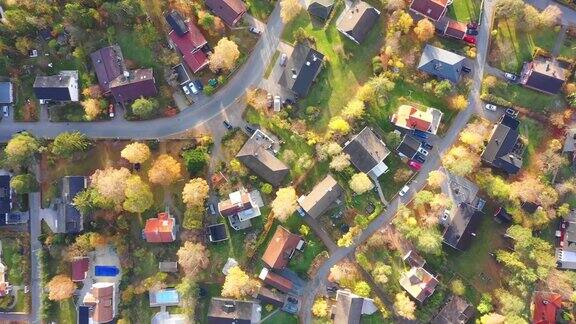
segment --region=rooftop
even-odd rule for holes
[[[538,58],[531,62],[528,62],[524,64],[520,79],[520,82],[528,87],[533,88],[548,93],[554,94],[559,92],[570,73],[569,71],[560,66],[558,62],[542,58]]]
[[[223,298],[214,298],[211,299],[208,314],[208,323],[226,323],[249,324],[255,324],[260,322],[261,318],[261,307],[259,303],[255,301],[245,301]]]
[[[85,296],[83,302],[85,306],[91,306],[91,317],[94,322],[99,323],[107,323],[113,320],[115,316],[114,294],[114,283],[102,282],[97,282],[92,284],[90,291]]]
[[[410,9],[416,12],[433,20],[437,20],[441,18],[444,14],[448,5],[448,0],[412,0],[410,5]]]
[[[362,297],[354,294],[347,290],[338,290],[336,294],[336,304],[332,306],[332,311],[334,324],[347,324],[360,323],[361,316],[365,314],[368,315],[372,314],[378,310],[372,299]]]
[[[289,89],[295,93],[300,97],[305,97],[308,93],[313,82],[320,71],[323,63],[324,55],[302,43],[298,43],[295,47],[289,59],[279,80],[279,84]]]
[[[179,50],[185,62],[191,70],[191,71],[195,73],[199,71],[203,68],[208,65],[208,56],[201,50],[207,43],[206,39],[197,26],[191,21],[186,22],[188,29],[188,31],[180,36],[176,31],[172,30],[169,34],[171,40]]]
[[[278,159],[275,155],[276,147],[279,145],[267,135],[260,130],[257,130],[246,142],[239,152],[237,153],[236,157],[251,170],[266,181],[275,186],[278,186],[289,172],[288,166]]]
[[[519,138],[519,133],[518,129],[519,121],[513,117],[505,114],[499,123],[494,126],[490,140],[486,146],[481,156],[482,161],[496,168],[501,169],[509,174],[513,174],[518,172],[522,166],[522,150],[523,146]]]
[[[305,212],[312,217],[315,218],[321,215],[331,207],[335,202],[341,198],[343,190],[337,182],[331,175],[327,175],[322,181],[315,185],[311,192],[307,195],[303,196],[298,199],[298,203]]]
[[[90,54],[91,60],[101,89],[103,93],[108,93],[110,90],[110,82],[123,74],[127,70],[125,64],[121,48],[117,45],[112,45],[100,49]]]
[[[431,295],[432,295],[438,283],[438,281],[435,277],[422,267],[412,267],[410,270],[402,274],[399,280],[401,286],[414,298],[420,302],[422,302]]]
[[[13,84],[9,81],[5,82],[0,82],[0,104],[10,104],[14,102],[13,93]]]
[[[458,324],[464,324],[468,322],[476,313],[474,307],[464,299],[458,296],[450,296],[448,301],[441,310],[438,314],[431,322],[431,324],[445,324],[449,323]]]
[[[390,154],[390,150],[386,146],[382,140],[377,136],[371,128],[366,127],[360,132],[344,145],[343,151],[350,156],[350,160],[359,171],[366,173],[368,173],[381,162]]]
[[[263,262],[273,269],[283,269],[288,263],[296,249],[302,240],[300,236],[290,232],[282,226],[278,226],[262,257]]]
[[[143,233],[145,238],[147,242],[152,243],[165,243],[172,242],[176,239],[175,234],[175,228],[176,226],[174,218],[170,216],[170,214],[166,212],[161,212],[154,218],[147,219]]]
[[[456,83],[460,80],[463,66],[465,61],[464,57],[449,51],[427,44],[425,47],[418,65],[418,69],[443,79],[446,79],[455,83]]]
[[[370,31],[379,19],[380,13],[379,11],[364,1],[356,0],[358,1],[353,2],[352,6],[344,10],[338,19],[337,24],[337,29],[357,43],[362,43],[365,39]]]

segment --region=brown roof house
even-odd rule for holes
[[[390,154],[390,150],[386,146],[384,142],[377,136],[371,128],[365,127],[362,131],[346,142],[344,147],[343,152],[349,155],[352,163],[358,170],[365,173],[374,180],[390,170],[384,162],[384,159]]]
[[[557,61],[553,61],[548,59],[538,58],[531,62],[524,63],[520,78],[520,83],[526,87],[548,94],[557,94],[561,89],[569,74],[568,70],[565,69],[559,65]]]
[[[235,26],[238,22],[243,16],[247,10],[246,6],[242,0],[206,0],[205,2],[206,6],[225,22],[229,26]]]
[[[449,0],[413,0],[410,4],[410,10],[420,15],[428,18],[434,21],[438,20],[444,16],[447,10]]]
[[[431,324],[465,324],[475,315],[475,311],[473,306],[461,297],[454,295],[450,297],[445,305],[437,315],[431,322]]]
[[[533,310],[532,323],[537,324],[546,324],[557,323],[556,319],[560,317],[560,311],[562,307],[562,299],[561,295],[556,293],[551,292],[539,291],[535,291],[532,305]]]
[[[114,283],[106,282],[97,282],[92,284],[90,291],[85,296],[83,300],[84,306],[89,306],[89,316],[93,323],[108,323],[112,321],[116,315],[116,302],[115,304],[116,296],[115,287]]]
[[[294,287],[293,282],[286,278],[269,270],[268,268],[263,268],[259,274],[259,278],[265,283],[285,293],[290,293]]]
[[[466,24],[461,22],[456,21],[445,16],[438,20],[435,24],[436,29],[442,32],[442,35],[454,38],[460,40],[464,39],[465,36],[468,29]]]
[[[347,290],[338,290],[336,294],[336,303],[332,307],[332,316],[334,324],[359,324],[362,315],[370,315],[374,313],[378,310],[372,299],[359,296]]]
[[[228,200],[223,200],[218,203],[218,209],[221,215],[228,218],[231,225],[235,230],[239,230],[248,228],[252,225],[250,220],[261,215],[260,207],[263,207],[262,199],[259,192],[256,190],[249,192],[243,188],[239,190],[231,193],[230,192]]]
[[[313,218],[317,218],[325,212],[331,207],[339,203],[343,192],[342,188],[331,175],[327,175],[323,180],[316,185],[308,195],[303,195],[297,200],[301,210]]]
[[[283,227],[282,226],[278,226],[264,253],[262,259],[266,265],[272,269],[283,269],[292,257],[296,250],[302,250],[305,241],[298,235],[292,233]]]
[[[380,16],[380,11],[363,1],[357,0],[348,8],[344,10],[337,20],[336,25],[338,30],[343,34],[354,42],[358,44],[362,43],[365,39],[370,31],[377,22]]]
[[[71,274],[72,281],[77,282],[81,282],[85,280],[87,276],[87,272],[88,272],[90,268],[89,263],[89,258],[87,257],[77,257],[72,261],[71,265],[71,269],[72,275]]]
[[[435,292],[435,288],[438,284],[438,280],[431,274],[428,271],[421,267],[412,267],[410,270],[402,274],[399,280],[400,285],[415,299],[421,303],[427,298]]]
[[[217,298],[215,297],[211,299],[208,314],[208,323],[215,324],[255,324],[260,323],[261,317],[261,307],[258,301],[245,301],[223,298]]]
[[[278,186],[289,172],[289,168],[280,160],[274,155],[277,154],[279,148],[279,144],[263,132],[261,130],[257,130],[248,140],[237,154],[236,158],[257,175],[274,186]]]

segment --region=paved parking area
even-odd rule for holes
[[[281,53],[273,64],[273,68],[270,74],[267,79],[262,79],[260,87],[275,95],[279,95],[283,100],[287,98],[293,99],[294,97],[293,93],[279,85],[278,82],[284,70],[279,64],[282,53],[286,54],[289,59],[293,50],[293,46],[289,44],[284,42],[280,42],[277,49]],[[266,66],[268,66],[269,62],[265,62]]]

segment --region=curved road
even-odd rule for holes
[[[184,109],[181,113],[173,117],[146,121],[130,122],[119,118],[111,121],[76,123],[56,122],[43,121],[39,122],[20,122],[4,121],[0,122],[0,142],[7,142],[13,134],[19,131],[26,130],[39,137],[52,138],[65,131],[76,130],[81,132],[92,138],[150,139],[165,137],[180,133],[199,125],[222,113],[226,115],[226,109],[234,107],[233,103],[244,94],[246,89],[250,86],[255,86],[259,84],[262,78],[263,74],[279,43],[282,30],[284,26],[280,17],[279,5],[278,4],[268,19],[267,26],[246,62],[234,75],[225,86],[206,101]]]

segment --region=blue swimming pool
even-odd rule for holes
[[[118,275],[120,271],[119,270],[116,266],[95,266],[95,276],[108,276],[112,277]]]
[[[179,296],[177,291],[173,289],[169,289],[171,290],[162,290],[155,293],[155,297],[157,305],[158,304],[178,304],[179,302]]]

